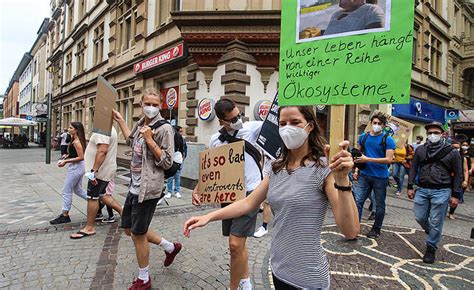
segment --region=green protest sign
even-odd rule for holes
[[[279,102],[282,106],[289,105],[345,104],[382,104],[409,103],[412,59],[414,16],[414,0],[291,0],[282,2],[279,95]]]

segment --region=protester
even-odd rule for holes
[[[404,147],[395,149],[394,154],[395,157],[392,166],[393,171],[392,172],[393,179],[395,180],[397,187],[396,196],[400,196],[402,191],[405,177],[411,166],[411,161],[413,157],[414,153],[413,147],[407,143]]]
[[[417,136],[416,137],[416,143],[415,141],[412,145],[414,152],[417,148],[418,147],[423,144],[424,143],[422,143],[424,139],[423,136],[419,135]]]
[[[245,190],[247,195],[250,195],[261,181],[262,175],[260,164],[262,158],[260,152],[254,147],[261,129],[263,122],[259,121],[246,122],[242,122],[242,115],[239,109],[233,101],[228,99],[221,99],[215,103],[215,112],[222,127],[219,131],[210,138],[209,148],[214,148],[237,141],[245,140]],[[237,289],[252,289],[252,285],[249,277],[248,258],[248,251],[246,245],[247,237],[253,237],[258,212],[258,208],[241,215],[237,216],[222,221],[222,234],[229,237],[229,246],[231,258],[230,265],[230,287],[232,290]],[[193,202],[196,206],[200,204],[198,186],[193,190]],[[229,204],[222,204],[223,208]]]
[[[59,224],[72,222],[71,221],[69,214],[72,204],[72,196],[73,192],[80,197],[85,200],[87,196],[82,187],[82,178],[85,172],[84,157],[84,149],[86,145],[84,128],[81,122],[72,122],[67,130],[72,137],[69,145],[66,149],[66,152],[58,162],[58,167],[63,167],[68,163],[66,178],[63,189],[63,194],[62,213],[56,218],[50,221],[50,224]]]
[[[266,200],[261,204],[262,216],[262,224],[253,235],[256,238],[260,238],[264,236],[268,233],[268,224],[270,220],[271,216],[271,209],[269,204],[267,200]]]
[[[452,141],[451,146],[459,152],[460,152],[461,156],[461,163],[463,170],[463,175],[462,188],[459,199],[459,203],[463,203],[463,198],[464,192],[468,186],[469,175],[470,165],[470,158],[467,158],[467,151],[468,147],[466,145],[467,142],[462,142],[462,150],[461,147],[461,143],[457,141]],[[454,220],[455,218],[454,214],[458,206],[459,205],[450,205],[449,213],[448,214],[448,218]]]
[[[330,289],[329,264],[321,244],[321,233],[327,209],[330,204],[337,224],[346,238],[353,239],[357,236],[360,227],[357,216],[357,209],[351,194],[351,185],[348,174],[353,166],[352,158],[349,152],[342,150],[332,158],[332,162],[328,167],[325,155],[325,142],[321,135],[314,110],[310,105],[305,107],[281,107],[279,114],[279,131],[284,143],[281,156],[270,166],[266,166],[264,179],[248,197],[219,210],[201,216],[189,218],[184,225],[184,234],[189,237],[191,230],[204,226],[210,222],[238,217],[255,211],[263,201],[267,198],[274,214],[274,222],[271,247],[271,267],[273,274],[273,281],[276,289],[294,289],[298,288],[319,289]],[[347,149],[348,141],[339,144],[342,149]]]
[[[114,120],[118,122],[128,146],[132,147],[131,172],[131,180],[128,194],[124,205],[122,217],[122,226],[126,235],[131,236],[134,243],[139,269],[137,278],[132,284],[130,289],[151,289],[151,279],[149,273],[149,243],[159,245],[164,249],[166,257],[163,265],[167,267],[172,264],[176,255],[180,252],[182,245],[177,242],[172,243],[161,237],[154,231],[149,228],[157,204],[162,194],[164,182],[164,170],[171,168],[173,161],[174,136],[173,128],[167,123],[155,128],[163,119],[159,111],[161,104],[161,95],[156,89],[145,89],[141,101],[144,117],[140,119],[131,131],[120,113],[114,110],[113,114]]]
[[[176,198],[181,198],[180,189],[180,185],[181,171],[183,167],[183,162],[187,155],[187,146],[185,138],[183,136],[183,128],[180,126],[175,126],[175,139],[174,137],[175,143],[174,148],[175,154],[182,155],[177,158],[181,160],[180,168],[176,172],[174,176],[168,178],[167,184],[168,194],[164,197],[168,199],[172,197],[173,187],[173,180],[175,186],[174,191]]]
[[[68,154],[67,150],[69,145],[71,141],[71,137],[68,133],[68,129],[64,129],[63,135],[62,133],[60,137],[61,139],[60,145],[61,151],[61,156],[63,157]]]
[[[340,0],[339,3],[341,10],[335,12],[332,16],[324,33],[326,35],[363,30],[369,29],[382,28],[384,27],[385,17],[384,12],[377,4],[376,0],[367,1],[365,0]]]
[[[383,133],[383,129],[387,124],[387,118],[382,114],[374,114],[371,118],[371,124],[372,128],[370,132],[362,134],[359,139],[359,149],[364,154],[353,161],[357,164],[366,164],[365,168],[360,171],[360,175],[356,168],[354,176],[358,181],[359,187],[356,197],[356,201],[359,214],[359,221],[362,216],[363,206],[372,191],[374,191],[376,212],[375,210],[375,221],[371,230],[367,233],[367,237],[371,238],[375,238],[379,236],[381,231],[385,214],[385,206],[386,194],[389,178],[389,174],[388,165],[392,163],[393,159],[394,151],[396,147],[395,143],[392,137],[387,134]]]
[[[436,251],[441,238],[445,216],[447,211],[448,205],[455,206],[458,204],[460,195],[462,190],[462,181],[463,177],[462,172],[461,157],[459,152],[451,147],[442,136],[444,129],[442,123],[434,122],[424,126],[427,132],[428,140],[423,146],[418,147],[415,153],[409,175],[408,186],[408,197],[411,199],[415,198],[413,210],[417,221],[427,234],[426,249],[423,259],[424,263],[434,263]],[[419,177],[416,183],[417,189],[415,195],[414,185],[417,172]]]
[[[108,184],[115,176],[117,165],[116,160],[118,144],[117,133],[114,127],[112,127],[111,136],[95,133],[92,134],[85,152],[85,160],[86,168],[91,170],[85,175],[88,177],[87,200],[87,221],[85,227],[70,236],[71,239],[80,239],[96,234],[95,220],[99,207],[99,201],[110,206],[120,214],[122,213],[121,207],[115,199],[110,195],[105,195]]]

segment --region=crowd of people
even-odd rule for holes
[[[333,152],[331,160],[328,146],[319,127],[314,110],[311,106],[283,107],[279,109],[279,133],[283,142],[280,157],[275,160],[264,158],[255,145],[262,126],[262,121],[243,122],[243,115],[236,104],[227,98],[216,102],[214,109],[221,127],[210,139],[209,147],[214,148],[241,140],[245,140],[245,184],[246,198],[230,204],[222,204],[222,208],[187,220],[182,229],[187,238],[192,231],[213,221],[222,220],[222,235],[227,237],[230,253],[230,289],[252,289],[246,243],[249,237],[262,237],[268,233],[268,224],[273,213],[272,241],[270,250],[273,279],[276,289],[326,289],[330,288],[329,263],[321,243],[321,233],[327,210],[331,209],[341,233],[349,240],[357,239],[360,232],[360,222],[366,200],[371,198],[374,224],[365,235],[373,240],[381,235],[386,207],[387,189],[392,174],[399,197],[402,193],[405,177],[408,173],[407,197],[414,200],[413,215],[427,235],[424,262],[433,264],[442,233],[444,219],[450,207],[449,215],[452,219],[464,191],[468,187],[471,170],[470,158],[467,154],[469,142],[447,142],[442,124],[432,123],[425,127],[428,138],[422,145],[423,137],[417,136],[416,143],[397,148],[394,139],[384,131],[388,121],[382,113],[371,116],[371,130],[359,136],[358,147],[349,151],[349,141],[341,141],[339,152]],[[104,223],[116,221],[113,210],[121,216],[121,226],[134,243],[139,274],[129,289],[150,289],[152,281],[149,270],[150,258],[150,243],[158,245],[165,251],[164,267],[170,266],[183,247],[180,242],[167,240],[150,227],[157,204],[173,195],[180,198],[180,170],[187,151],[181,128],[172,126],[160,115],[161,95],[156,89],[146,89],[141,101],[144,116],[130,129],[119,112],[113,110],[113,116],[132,151],[130,170],[131,180],[123,208],[113,197],[117,149],[117,132],[113,127],[110,136],[93,133],[86,147],[84,129],[81,123],[72,121],[64,137],[64,153],[58,163],[59,168],[67,165],[67,176],[64,184],[62,213],[50,223],[57,224],[70,222],[69,212],[71,208],[73,192],[87,202],[87,221],[85,227],[70,235],[71,239],[80,239],[96,234],[95,222],[102,217],[102,207],[108,206],[109,218],[103,218]],[[192,194],[192,203],[199,207],[201,194],[197,185]],[[256,229],[257,213],[263,210],[263,224]],[[81,187],[84,175],[88,179],[87,192]]]

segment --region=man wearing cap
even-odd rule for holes
[[[443,124],[437,122],[433,122],[425,126],[427,133],[427,142],[416,149],[409,174],[408,187],[408,198],[414,199],[414,213],[417,221],[425,231],[427,235],[426,246],[426,250],[423,258],[423,262],[433,264],[435,260],[435,253],[441,238],[445,216],[449,205],[453,206],[458,204],[460,194],[462,190],[462,166],[460,153],[452,148],[442,136],[444,132]],[[418,174],[419,178],[416,183],[417,187],[415,192],[414,187],[415,179]]]

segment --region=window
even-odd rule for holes
[[[454,12],[453,27],[454,36],[460,36],[461,24],[461,18],[459,14],[460,10],[455,4],[454,8]]]
[[[431,47],[430,70],[432,75],[439,77],[441,76],[442,52],[442,44],[440,40],[433,36],[431,36]]]
[[[134,44],[134,37],[136,33],[136,24],[137,12],[136,7],[135,0],[124,0],[119,4],[118,13],[118,29],[117,33],[118,35],[117,39],[118,49],[119,52],[124,51]]]
[[[83,115],[82,113],[83,111],[81,106],[83,105],[79,103],[76,104],[76,109],[74,110],[75,114],[75,118],[74,121],[83,123],[82,117]]]
[[[66,69],[66,81],[67,81],[71,80],[72,76],[72,53],[70,53],[66,55],[65,65]]]
[[[131,128],[133,127],[133,87],[130,87],[119,90],[119,94],[117,104],[117,111],[119,111],[123,117],[127,125]]]
[[[440,14],[441,13],[442,3],[443,0],[431,0],[429,1],[431,5],[431,6],[436,12]]]
[[[85,16],[86,12],[86,0],[79,0],[79,21]]]
[[[418,63],[418,57],[419,39],[419,32],[420,34],[419,28],[415,28],[414,35],[413,47],[412,58],[412,63],[415,65],[419,64]]]
[[[157,4],[156,22],[156,26],[159,27],[165,24],[166,24],[167,19],[169,16],[170,8],[169,3],[170,5],[170,0],[160,0],[158,1],[157,2],[158,6]]]
[[[452,93],[454,94],[458,94],[459,92],[458,85],[459,81],[459,77],[458,64],[454,63],[453,66],[452,84]]]
[[[95,110],[95,97],[89,99],[89,107],[88,112],[89,110],[88,121],[88,129],[89,133],[92,132],[93,126],[93,122]]]
[[[72,105],[67,105],[63,107],[63,128],[68,128],[70,124],[72,121]]]
[[[85,69],[85,51],[86,47],[85,44],[85,40],[83,40],[79,42],[77,46],[76,59],[76,74],[78,74],[82,73]]]
[[[74,23],[74,3],[75,2],[71,1],[68,8],[68,27],[67,29],[69,35],[73,29]]]
[[[36,75],[38,71],[37,68],[37,61],[35,58],[33,65],[33,76],[37,76]]]
[[[53,65],[53,78],[52,82],[53,84],[53,88],[54,90],[59,89],[60,85],[60,69],[61,67],[59,61]]]
[[[103,23],[97,27],[94,31],[94,35],[93,44],[94,42],[93,57],[94,63],[95,65],[100,63],[103,59],[104,36],[104,23]]]
[[[59,19],[56,23],[55,28],[55,42],[56,46],[60,46],[59,45],[61,41],[60,36],[60,23]]]

